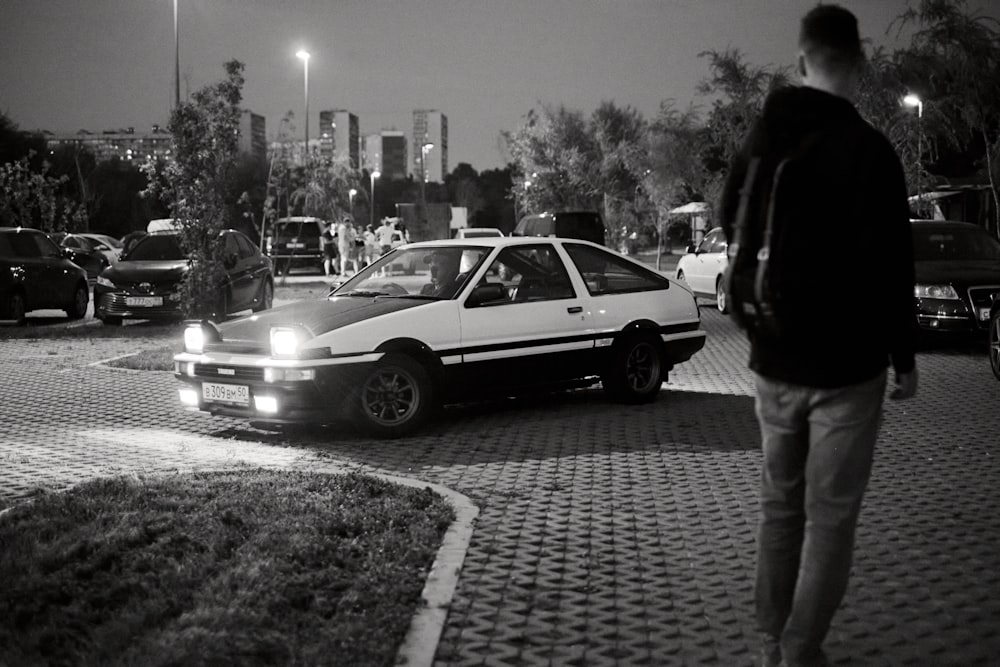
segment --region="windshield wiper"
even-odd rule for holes
[[[344,293],[336,293],[330,296],[347,296],[368,297],[387,296],[391,296],[389,293],[376,290],[352,290]]]

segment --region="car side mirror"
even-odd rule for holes
[[[503,284],[493,283],[487,283],[476,287],[466,302],[467,307],[477,307],[484,304],[496,301],[506,301],[506,289]]]
[[[686,248],[685,252],[689,254],[693,253],[697,255],[697,247],[693,244],[689,244]]]

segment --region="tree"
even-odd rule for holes
[[[57,178],[50,175],[48,163],[42,163],[40,171],[32,170],[30,164],[35,155],[33,151],[15,161],[0,165],[0,226],[19,226],[35,228],[48,232],[55,231],[72,231],[88,229],[85,209],[60,193],[68,179],[64,176]]]
[[[479,181],[479,176],[475,169],[468,163],[459,163],[453,171],[445,177],[445,183],[448,193],[448,200],[458,206],[467,208],[469,221],[473,221],[486,204]]]
[[[29,159],[31,168],[37,172],[41,167],[42,158],[46,150],[46,141],[42,135],[19,130],[17,124],[4,113],[0,111],[0,165],[15,162],[30,155]]]
[[[225,276],[221,231],[232,225],[231,214],[237,209],[240,196],[234,186],[237,162],[244,65],[234,60],[225,64],[226,79],[194,92],[191,101],[183,102],[172,111],[169,127],[174,139],[174,161],[166,165],[161,175],[153,172],[150,179],[151,192],[158,195],[169,206],[173,218],[179,223],[181,244],[191,261],[191,266],[184,279],[181,288],[183,309],[186,316],[223,318],[226,309],[225,296],[218,293]]]
[[[350,189],[354,189],[360,192],[360,175],[357,170],[352,169],[346,158],[325,164],[311,158],[302,173],[303,179],[291,195],[291,204],[301,215],[314,216],[331,222],[340,220],[351,213]]]
[[[923,75],[919,79],[925,100],[924,108],[951,120],[955,127],[954,139],[978,145],[982,155],[979,165],[990,185],[994,206],[994,214],[991,226],[994,234],[1000,235],[1000,33],[998,20],[988,16],[968,12],[966,0],[920,0],[919,5],[904,12],[898,19],[900,27],[914,23],[917,27],[905,56],[911,71]]]

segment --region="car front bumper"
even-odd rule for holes
[[[321,363],[297,361],[277,361],[264,357],[242,355],[238,358],[213,358],[195,354],[183,353],[175,356],[175,376],[180,383],[179,392],[181,402],[187,409],[217,415],[246,418],[253,421],[279,424],[298,423],[329,423],[346,417],[349,404],[373,365],[383,355],[376,353],[355,357],[348,360],[325,360]],[[268,369],[313,371],[313,379],[268,381]],[[231,391],[233,400],[210,399],[211,389],[221,387],[226,391]]]
[[[182,316],[180,299],[176,292],[151,294],[131,294],[121,290],[111,290],[97,283],[94,287],[94,300],[95,316],[99,318],[112,317],[127,319],[172,320],[178,319]],[[128,298],[153,299],[159,299],[159,303],[155,305],[129,305]]]

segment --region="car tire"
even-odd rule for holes
[[[24,326],[26,323],[26,315],[27,309],[24,294],[16,289],[10,296],[7,305],[7,318],[13,321],[16,326]]]
[[[271,309],[273,305],[274,288],[272,281],[268,279],[264,281],[261,291],[260,299],[258,301],[252,308],[253,313]]]
[[[602,385],[606,393],[615,400],[627,404],[640,404],[655,401],[664,377],[664,358],[662,342],[652,333],[636,331],[624,334],[612,347],[607,368],[601,376]]]
[[[1000,309],[992,314],[989,327],[989,354],[992,372],[997,379],[1000,380]]]
[[[82,284],[78,284],[74,291],[72,301],[66,306],[65,311],[69,318],[74,320],[83,318],[86,314],[89,303],[89,291],[86,285]]]
[[[720,313],[724,314],[728,314],[730,311],[728,300],[724,287],[724,282],[721,276],[717,278],[716,287],[716,295],[717,307]]]
[[[412,358],[401,354],[390,354],[374,365],[362,381],[354,398],[352,420],[358,428],[370,435],[385,438],[395,438],[407,435],[419,428],[433,412],[435,403],[434,389],[430,375],[424,366]]]

